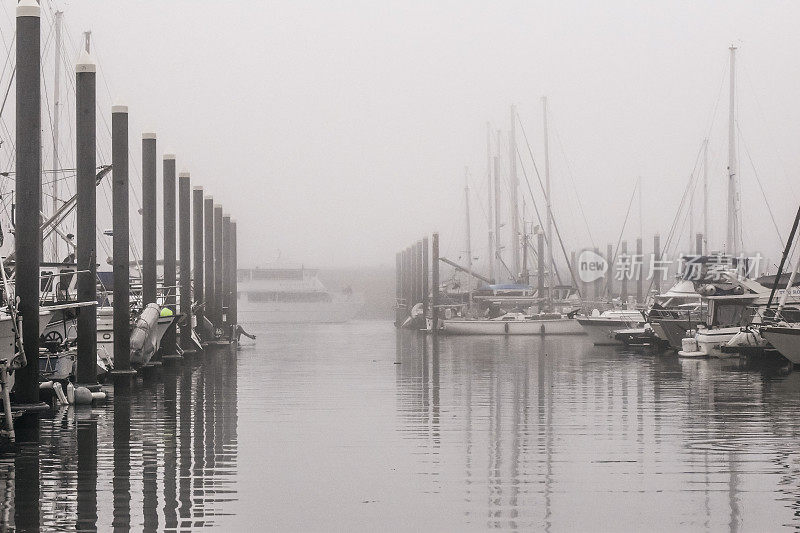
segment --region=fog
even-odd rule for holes
[[[261,2],[43,0],[43,44],[56,8],[65,10],[65,43],[74,63],[83,30],[90,29],[98,68],[99,124],[110,119],[110,103],[126,103],[131,110],[132,180],[140,167],[140,132],[157,131],[160,153],[176,152],[178,169],[191,171],[194,184],[200,184],[239,221],[239,266],[262,265],[277,259],[321,267],[392,265],[396,251],[425,234],[440,231],[444,255],[456,256],[464,249],[464,166],[470,170],[473,247],[479,257],[486,245],[486,127],[508,130],[510,105],[515,103],[540,169],[543,161],[541,96],[549,97],[553,210],[568,249],[617,242],[634,183],[642,177],[642,218],[634,206],[624,237],[632,241],[642,231],[648,244],[655,231],[667,235],[705,136],[710,138],[710,247],[722,248],[725,226],[729,45],[737,45],[739,152],[745,249],[774,257],[782,246],[764,201],[765,194],[785,239],[799,199],[794,181],[799,166],[800,110],[796,94],[800,79],[800,35],[796,30],[800,6],[787,2]],[[520,128],[516,133],[523,163],[540,206],[542,200]],[[4,1],[3,37],[8,50],[14,2]],[[110,138],[99,125],[99,163],[108,163]],[[74,122],[74,108],[65,108],[62,121]],[[520,166],[521,195],[531,205]],[[64,151],[74,148],[64,133]]]

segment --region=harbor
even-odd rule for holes
[[[800,197],[796,176],[800,113],[795,96],[796,6],[732,4],[725,18],[720,6],[673,7],[508,4],[486,5],[231,3],[11,0],[0,5],[0,242],[0,519],[1,531],[643,531],[770,531],[800,527],[800,420]]]

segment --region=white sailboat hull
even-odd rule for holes
[[[564,318],[554,319],[536,319],[520,321],[514,320],[507,321],[489,320],[466,320],[450,319],[440,320],[440,333],[451,335],[582,335],[586,333],[576,319]]]

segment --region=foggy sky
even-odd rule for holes
[[[711,245],[719,249],[724,232],[728,94],[727,79],[728,45],[738,45],[739,125],[750,156],[739,143],[745,247],[774,257],[780,247],[749,161],[751,157],[785,239],[796,209],[800,135],[798,5],[788,2],[276,2],[42,0],[45,11],[60,7],[75,51],[82,31],[90,28],[99,66],[98,95],[109,122],[111,101],[130,105],[132,166],[140,168],[140,133],[151,129],[159,133],[159,153],[176,152],[178,170],[191,170],[194,184],[201,184],[238,220],[240,266],[262,265],[276,258],[314,266],[392,265],[395,252],[424,234],[439,230],[444,254],[455,256],[463,250],[464,166],[470,166],[475,256],[485,249],[486,120],[495,128],[508,129],[510,103],[517,104],[540,169],[543,165],[541,95],[549,96],[554,213],[569,249],[591,244],[572,186],[577,188],[596,246],[616,242],[635,180],[642,176],[645,243],[657,230],[666,235],[704,138],[710,130]],[[640,233],[636,206],[624,238],[632,240]],[[521,132],[517,132],[525,167],[532,172]],[[5,0],[6,11],[13,17],[14,2]],[[99,154],[98,163],[108,162],[108,150]],[[75,121],[70,108],[62,120]],[[12,26],[7,16],[2,31]]]

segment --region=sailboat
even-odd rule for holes
[[[547,254],[539,253],[539,288],[534,295],[532,287],[518,281],[527,281],[527,271],[521,276],[522,280],[516,278],[521,269],[519,238],[516,163],[517,156],[515,138],[516,107],[511,105],[511,127],[509,137],[509,166],[511,195],[512,238],[512,284],[488,284],[480,289],[488,297],[482,301],[486,309],[484,318],[455,317],[447,316],[439,320],[440,333],[456,335],[533,335],[556,334],[581,335],[586,333],[574,317],[574,313],[566,313],[554,309],[552,269],[554,263],[552,259],[552,213],[549,194],[549,154],[547,128],[547,99],[543,97],[545,145],[545,167],[547,214]],[[494,206],[490,198],[489,214],[494,213],[494,228],[489,230],[490,259],[491,275],[496,280],[501,276],[495,271],[497,266],[503,263],[501,256],[502,248],[499,237],[500,222],[498,157],[491,158],[491,152],[488,159],[495,164],[489,166],[488,176],[491,184],[491,168],[494,167]],[[467,229],[467,247],[469,259],[469,273],[472,278],[470,231]],[[527,234],[522,251],[523,263],[527,253]],[[548,290],[544,291],[544,274],[549,273]],[[467,194],[467,227],[469,228],[469,198]],[[534,304],[538,304],[538,312],[533,312]],[[470,304],[474,300],[470,289]],[[541,241],[543,236],[540,230],[539,235]],[[429,328],[433,322],[429,320]]]

